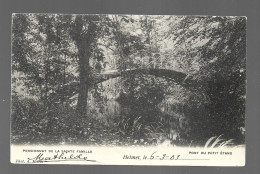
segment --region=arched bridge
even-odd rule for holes
[[[197,82],[191,79],[184,73],[172,70],[162,69],[157,69],[149,68],[147,69],[140,69],[126,70],[121,72],[117,71],[109,71],[97,74],[93,74],[89,81],[87,82],[86,82],[89,86],[91,88],[95,86],[96,84],[101,83],[107,80],[123,76],[128,76],[140,74],[150,75],[167,79],[168,80],[173,81],[177,84],[182,86],[186,88],[189,88],[197,86]],[[59,91],[56,91],[56,94],[61,94],[69,96],[67,97],[72,96],[78,93],[79,87],[79,82],[73,82],[63,86]]]
[[[91,81],[90,84],[94,85],[105,81],[110,79],[115,78],[122,76],[135,75],[140,74],[151,75],[157,77],[165,78],[165,79],[173,81],[180,85],[185,86],[193,86],[195,85],[195,81],[192,80],[187,77],[187,74],[180,72],[172,70],[162,69],[156,69],[151,68],[147,69],[140,69],[126,70],[121,72],[115,71],[111,71],[105,72],[98,74],[94,75],[94,77]]]

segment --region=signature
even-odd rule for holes
[[[83,161],[96,162],[96,160],[89,160],[87,156],[85,156],[82,154],[72,154],[74,153],[67,154],[66,152],[66,154],[62,152],[63,153],[57,153],[52,156],[47,156],[43,153],[40,153],[35,156],[36,157],[31,158],[27,158],[27,162],[30,163],[35,163],[52,162],[69,161]]]

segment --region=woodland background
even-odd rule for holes
[[[233,144],[244,144],[246,82],[246,19],[241,17],[183,16],[111,15],[79,15],[45,14],[14,14],[12,26],[12,88],[11,139],[12,143],[25,144],[60,144],[131,145],[149,145],[160,144],[166,139],[170,139],[173,145],[192,146],[203,145],[210,137],[222,135],[225,139],[234,139]],[[196,85],[187,87],[170,80],[145,74],[125,75],[93,85],[92,81],[101,74],[105,72],[124,72],[130,69],[166,69],[181,72],[187,75],[185,79],[195,81]]]

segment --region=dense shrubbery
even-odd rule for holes
[[[85,120],[77,117],[75,108],[69,106],[53,105],[47,108],[46,108],[42,102],[31,99],[25,99],[15,96],[12,99],[12,113],[11,117],[12,127],[12,133],[11,140],[13,144],[61,144],[63,143],[70,144],[110,145],[132,145],[136,144],[141,145],[155,145],[161,143],[166,139],[168,132],[168,128],[161,119],[162,115],[159,110],[154,109],[145,113],[142,109],[135,108],[135,112],[122,112],[120,117],[116,117],[113,119],[114,125],[107,125],[93,116],[88,115]],[[175,139],[176,145],[178,143]]]
[[[135,119],[133,124],[131,121],[123,119],[121,120],[115,120],[115,126],[108,127],[99,120],[89,116],[84,119],[77,118],[75,108],[69,106],[53,105],[48,108],[44,107],[44,103],[30,99],[25,99],[15,96],[12,99],[12,113],[11,117],[12,127],[12,134],[11,139],[12,143],[33,144],[54,144],[63,143],[82,144],[105,144],[118,145],[126,143],[133,143],[137,133],[138,135],[144,129],[139,127],[140,123]],[[119,142],[121,136],[124,140]]]
[[[49,109],[45,108],[43,103],[36,101],[32,99],[21,99],[20,97],[14,96],[12,99],[12,112],[11,116],[12,128],[12,137],[13,137],[12,141],[15,143],[34,143],[38,142],[39,143],[44,142],[49,143],[46,141],[55,142],[60,142],[62,138],[62,134],[65,132],[67,124],[66,121],[67,116],[73,111],[67,112],[63,110],[66,108],[57,107]]]
[[[100,140],[98,137],[103,135],[101,134],[105,132],[103,125],[99,122],[93,119],[92,120],[86,119],[78,119],[76,116],[76,112],[74,108],[69,106],[52,105],[47,109],[42,102],[31,99],[22,99],[18,97],[12,97],[12,113],[11,117],[12,127],[12,143],[41,143],[45,144],[68,143],[95,143]]]

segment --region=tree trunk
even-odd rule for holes
[[[86,115],[87,107],[87,101],[88,95],[89,83],[88,83],[90,79],[89,76],[89,61],[90,53],[89,44],[85,38],[82,42],[81,46],[77,49],[79,49],[79,79],[80,77],[79,91],[77,107],[77,112],[78,116],[84,116]]]
[[[80,117],[86,117],[87,107],[88,91],[90,83],[90,67],[89,62],[92,50],[91,45],[95,40],[96,34],[96,26],[94,22],[92,21],[91,17],[89,18],[85,18],[85,20],[83,20],[83,16],[79,15],[78,15],[75,20],[74,40],[75,40],[78,49],[79,63],[79,77],[80,81],[79,88],[79,92],[77,106],[77,115]],[[86,33],[86,30],[83,30],[84,23],[87,23],[88,28]]]

